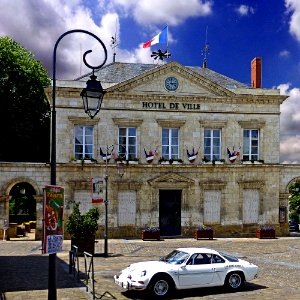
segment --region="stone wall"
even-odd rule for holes
[[[195,227],[204,223],[203,214],[204,201],[203,196],[203,191],[221,191],[221,214],[219,223],[207,224],[213,226],[218,236],[249,236],[254,234],[256,226],[269,225],[275,226],[279,235],[288,235],[287,219],[285,223],[279,223],[279,207],[288,207],[288,185],[294,180],[299,180],[300,166],[268,165],[232,165],[227,162],[223,165],[193,165],[189,164],[175,165],[150,165],[146,164],[128,165],[122,178],[118,177],[116,165],[109,164],[107,170],[109,176],[108,195],[108,221],[110,237],[138,237],[141,229],[150,225],[159,225],[159,189],[178,189],[183,190],[181,204],[181,230],[183,236],[190,236]],[[90,200],[90,179],[94,176],[103,176],[105,172],[105,164],[87,164],[82,167],[80,163],[57,164],[57,184],[65,187],[65,221],[70,213],[75,199],[76,191],[83,197],[76,199],[82,202],[82,206],[85,210],[95,205],[100,209],[99,231],[98,236],[103,236],[105,208],[104,203],[92,204]],[[42,213],[42,188],[50,181],[49,165],[41,164],[0,164],[1,177],[0,184],[1,189],[0,204],[0,222],[8,218],[9,192],[13,185],[19,182],[28,182],[35,188],[37,204],[37,239],[41,239]],[[136,191],[136,207],[135,224],[125,225],[118,225],[119,205],[118,194],[123,191]],[[258,224],[243,224],[243,189],[259,189],[259,199],[260,203]]]

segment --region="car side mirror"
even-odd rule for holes
[[[182,269],[186,268],[186,263],[185,263],[180,266]]]

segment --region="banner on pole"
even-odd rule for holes
[[[103,195],[104,187],[104,182],[103,178],[92,178],[92,203],[103,203],[104,201],[104,193]]]
[[[63,220],[64,198],[64,188],[57,186],[50,185],[45,187],[44,192],[44,213],[43,236],[43,254],[53,254],[62,251],[63,235]]]

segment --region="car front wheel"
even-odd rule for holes
[[[239,272],[233,272],[229,274],[228,274],[225,280],[225,286],[231,289],[232,290],[236,290],[241,289],[244,283],[244,275]]]
[[[152,279],[149,286],[149,290],[155,298],[163,298],[167,297],[170,293],[172,289],[173,286],[171,281],[168,277],[163,275],[159,275]]]

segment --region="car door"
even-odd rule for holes
[[[214,254],[211,257],[211,264],[214,274],[212,282],[212,284],[217,285],[223,285],[224,283],[227,272],[227,270],[225,267],[226,263],[224,259],[218,255]]]
[[[205,253],[197,253],[192,255],[185,265],[180,268],[178,273],[179,279],[179,285],[183,287],[199,287],[208,286],[212,284],[215,270],[213,268],[210,260]]]

